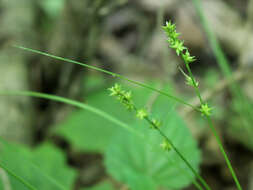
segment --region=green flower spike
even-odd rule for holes
[[[122,89],[120,85],[116,83],[114,86],[108,89],[111,93],[110,92],[110,96],[114,96],[117,97],[117,98],[120,102],[121,103],[129,110],[133,110],[134,109],[134,105],[132,101],[132,96],[130,91],[127,92],[123,90]]]
[[[166,151],[170,151],[172,148],[170,144],[167,140],[164,140],[162,144],[160,145],[162,149]]]
[[[186,48],[185,46],[184,48],[183,41],[177,40],[175,40],[173,44],[172,42],[170,46],[171,48],[176,50],[176,54],[179,56]]]
[[[170,39],[170,40],[175,41],[177,38],[178,40],[178,37],[180,34],[176,32],[176,26],[174,23],[173,25],[171,21],[168,22],[166,22],[166,26],[163,26],[163,28],[165,32]]]
[[[140,119],[143,119],[147,117],[148,115],[147,111],[144,109],[139,109],[141,110],[137,110],[136,117]]]
[[[190,56],[190,54],[188,50],[185,50],[187,51],[183,54],[182,55],[183,58],[186,64],[193,62],[196,60],[195,57],[196,56]]]
[[[204,116],[210,116],[211,114],[211,110],[214,108],[210,108],[207,103],[203,104],[202,103],[200,110],[200,111],[202,114],[202,116],[206,115]]]
[[[129,100],[133,99],[132,98],[132,93],[133,92],[129,91],[125,93],[125,98]]]
[[[167,22],[169,21],[166,21],[166,25],[162,27],[164,30],[168,35],[175,31],[176,30],[176,26],[174,23],[173,25],[171,21]]]
[[[177,55],[183,54],[183,51],[187,49],[184,45],[183,46],[184,42],[178,39],[178,38],[180,34],[176,32],[176,26],[174,23],[173,25],[171,21],[167,22],[166,23],[166,24],[163,28],[168,38],[168,43],[169,43],[171,48],[176,50]]]
[[[119,94],[122,90],[121,91],[121,86],[119,84],[115,83],[116,84],[112,87],[108,89],[111,93],[110,92],[110,96],[118,96]]]

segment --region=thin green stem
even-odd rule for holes
[[[4,170],[10,175],[16,179],[16,180],[20,182],[29,189],[32,190],[37,190],[37,189],[27,182],[22,178],[18,176],[15,174],[0,162],[0,167]]]
[[[155,91],[176,101],[192,108],[196,111],[198,111],[198,109],[194,106],[181,99],[161,90],[156,89],[144,83],[138,82],[130,79],[122,75],[105,70],[97,67],[86,64],[76,61],[53,55],[47,53],[32,49],[20,46],[14,46],[14,47],[27,51],[42,55],[55,59],[71,63],[75,64],[95,70],[100,72],[105,73],[114,77],[118,77],[119,78],[127,81],[131,83],[142,87],[150,90]]]
[[[221,152],[223,155],[227,165],[236,184],[238,189],[241,190],[242,190],[242,188],[236,175],[236,173],[235,173],[231,163],[224,149],[220,138],[211,120],[210,116],[206,115],[205,116],[207,120],[209,125],[212,132],[215,137],[218,144]]]

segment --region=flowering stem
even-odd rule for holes
[[[218,135],[216,130],[212,123],[211,118],[209,114],[206,114],[202,112],[203,116],[204,115],[208,122],[209,128],[210,128],[212,132],[215,137],[216,141],[218,144],[220,150],[224,158],[232,176],[235,182],[238,189],[238,190],[242,190],[241,186],[237,177],[235,173],[231,163],[225,151],[220,138]],[[184,62],[187,70],[193,82],[193,87],[194,85],[195,92],[197,95],[202,106],[205,105],[205,104],[201,96],[198,85],[196,83],[189,65],[188,63]]]
[[[242,190],[241,186],[237,177],[235,173],[231,163],[225,151],[220,138],[218,135],[216,130],[212,123],[211,118],[209,114],[203,114],[207,120],[210,128],[212,132],[215,137],[217,144],[218,142],[219,148],[220,150],[223,155],[224,158],[228,167],[235,182],[238,189],[241,190]],[[200,93],[199,88],[196,84],[195,80],[193,76],[192,72],[188,63],[184,62],[187,70],[193,82],[196,95],[197,95],[202,106],[205,105],[205,104],[202,98]]]
[[[210,128],[219,146],[219,148],[224,157],[225,160],[228,167],[237,186],[238,190],[242,190],[242,189],[228,157],[225,151],[220,138],[219,137],[215,128],[213,125],[210,117],[211,113],[210,114],[211,108],[209,108],[207,103],[204,102],[201,96],[198,84],[195,80],[190,67],[189,64],[190,63],[195,61],[195,57],[190,55],[190,54],[187,48],[183,46],[183,41],[178,38],[179,34],[179,33],[176,32],[176,25],[171,22],[166,22],[166,24],[163,28],[168,38],[168,42],[171,48],[175,50],[178,56],[180,56],[183,60],[189,75],[189,76],[183,72],[186,78],[187,84],[195,88],[195,92],[201,104],[201,108],[199,110],[203,116],[207,119],[209,128]]]
[[[229,159],[225,151],[220,138],[216,131],[215,127],[214,127],[212,122],[210,116],[206,115],[205,116],[208,122],[210,128],[219,146],[220,150],[223,155],[227,165],[235,182],[238,189],[241,190],[242,190],[242,188],[237,177],[235,172]]]

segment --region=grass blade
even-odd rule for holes
[[[198,111],[198,109],[192,105],[183,100],[182,99],[167,93],[161,90],[156,89],[146,84],[132,80],[122,75],[105,70],[100,68],[96,67],[83,63],[65,58],[53,55],[48,53],[33,49],[20,46],[14,46],[14,47],[27,51],[42,55],[58,60],[71,63],[78,65],[94,70],[104,73],[105,73],[114,77],[118,77],[119,78],[127,81],[131,83],[142,87],[150,90],[155,91],[176,101],[192,108],[197,111]]]

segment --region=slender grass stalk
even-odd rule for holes
[[[142,138],[144,137],[142,134],[138,133],[133,129],[126,124],[117,119],[103,111],[96,108],[80,102],[66,98],[54,95],[30,91],[3,91],[5,92],[0,92],[0,95],[8,95],[27,96],[40,98],[47,99],[55,101],[60,102],[76,107],[86,110],[95,114],[106,119],[107,120],[112,122],[130,132]]]
[[[15,178],[16,180],[20,182],[30,190],[38,190],[34,187],[21,177],[20,177],[15,174],[0,162],[0,167],[4,170],[11,176]]]
[[[193,87],[197,96],[199,99],[201,106],[201,108],[199,109],[203,116],[207,119],[209,128],[210,128],[219,146],[221,152],[223,156],[235,182],[238,189],[242,190],[241,186],[239,182],[229,159],[225,151],[220,138],[217,134],[217,132],[211,121],[210,114],[211,108],[209,108],[207,102],[206,104],[201,96],[198,84],[195,79],[190,68],[189,63],[194,62],[195,60],[194,56],[191,56],[187,48],[183,46],[183,41],[182,41],[178,38],[179,34],[176,31],[176,26],[170,22],[167,22],[165,26],[163,28],[168,38],[168,42],[171,48],[175,50],[178,56],[180,56],[184,62],[185,65],[188,72],[189,76],[187,74],[183,73],[185,75],[187,84]]]
[[[198,111],[198,109],[194,106],[188,103],[180,98],[177,97],[167,93],[167,92],[153,88],[153,87],[144,83],[138,82],[130,79],[122,75],[105,70],[100,68],[83,63],[76,61],[72,60],[57,56],[47,53],[37,50],[20,46],[14,46],[14,47],[27,51],[42,55],[53,58],[54,59],[79,65],[94,70],[110,75],[113,77],[117,77],[121,79],[125,80],[131,83],[142,87],[150,90],[155,91],[176,101],[179,103],[183,104],[192,108],[196,111]]]
[[[144,135],[138,132],[137,132],[126,124],[117,119],[110,115],[98,109],[88,105],[81,102],[58,96],[42,93],[30,91],[7,91],[3,92],[0,92],[0,95],[8,95],[27,96],[40,98],[47,99],[59,102],[65,103],[69,105],[83,109],[91,112],[109,121],[110,121],[132,133],[138,137],[143,139],[150,145],[155,148],[151,142],[150,143],[149,139],[146,139]],[[166,136],[163,132],[159,130],[159,133],[169,141],[175,151],[179,156],[182,159],[192,172],[200,181],[206,188],[207,190],[211,190],[208,186],[205,181],[198,173],[190,164],[186,159],[178,150]],[[196,180],[193,184],[197,189],[204,190]],[[153,123],[151,120],[149,122]],[[35,189],[30,189],[33,190],[37,190]]]
[[[210,116],[206,116],[206,118],[210,127],[210,128],[212,131],[213,135],[214,135],[219,146],[220,150],[222,153],[229,169],[234,180],[236,184],[238,189],[241,190],[242,190],[241,186],[235,172],[234,171],[234,170],[230,161],[225,151],[220,138],[211,120]]]

